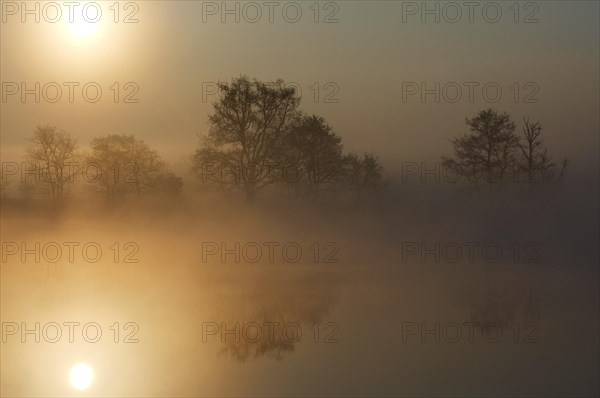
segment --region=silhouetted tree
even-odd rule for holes
[[[282,80],[278,80],[274,83],[268,83],[242,76],[229,83],[219,83],[221,95],[218,101],[213,104],[213,113],[209,116],[210,132],[202,141],[193,158],[193,168],[204,180],[211,169],[210,181],[222,184],[228,184],[244,192],[248,202],[252,202],[258,190],[276,180],[273,176],[273,169],[281,155],[282,137],[291,127],[297,115],[297,109],[300,99],[293,87],[286,87]],[[235,173],[234,178],[224,178],[225,173]]]
[[[342,168],[342,150],[341,137],[335,134],[323,118],[315,115],[309,116],[303,115],[296,120],[293,126],[284,136],[281,160],[284,180],[295,186],[297,195],[305,196],[312,200],[316,199],[319,191],[330,188],[339,180]],[[294,169],[295,176],[286,176],[285,171]]]
[[[93,165],[97,173],[91,180],[99,185],[106,193],[109,200],[114,200],[119,194],[134,193],[138,198],[144,193],[178,193],[181,189],[183,181],[172,173],[156,151],[152,150],[144,141],[136,139],[133,135],[110,135],[94,138],[91,143],[92,153],[87,157],[88,169]]]
[[[528,119],[524,119],[523,134],[523,139],[519,139],[518,144],[522,155],[522,159],[518,166],[518,171],[526,174],[528,183],[547,183],[559,181],[565,173],[568,162],[567,157],[562,160],[560,169],[557,175],[556,166],[543,143],[541,137],[542,131],[542,127],[539,122],[532,122]]]
[[[31,170],[35,170],[35,185],[44,187],[51,201],[56,201],[62,199],[65,193],[64,188],[66,182],[73,182],[77,166],[77,152],[76,141],[66,132],[60,131],[55,127],[47,125],[48,126],[38,126],[34,131],[30,144],[27,149],[27,159],[31,164],[27,167]]]
[[[384,173],[384,169],[377,156],[365,153],[361,156],[353,153],[344,156],[343,165],[343,173],[345,184],[356,194],[356,203],[358,203],[363,199],[365,194],[377,192],[383,188],[384,184],[383,177]]]
[[[180,194],[183,188],[184,183],[182,178],[176,175],[170,170],[163,170],[163,172],[157,174],[152,182],[148,186],[148,191],[155,193],[161,193],[171,197]]]
[[[442,157],[444,166],[451,168],[457,173],[464,177],[477,186],[484,182],[491,184],[501,182],[507,177],[509,169],[515,162],[515,150],[518,145],[518,139],[514,132],[516,126],[506,112],[500,113],[493,109],[488,109],[479,112],[473,119],[466,119],[466,123],[469,128],[469,132],[452,140],[455,156],[454,158]]]

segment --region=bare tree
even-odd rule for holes
[[[56,201],[62,199],[65,193],[65,183],[74,181],[77,163],[76,161],[77,153],[76,141],[67,132],[59,131],[56,127],[48,126],[39,126],[35,129],[29,146],[27,149],[27,159],[32,163],[36,173],[36,184],[43,185],[51,201]]]
[[[524,119],[523,133],[525,141],[524,143],[519,139],[518,145],[524,157],[524,164],[522,167],[527,173],[527,182],[533,182],[534,180],[536,171],[538,167],[536,161],[538,149],[542,144],[541,140],[539,137],[542,131],[541,125],[537,122],[531,123],[528,119]]]
[[[137,139],[131,135],[110,135],[102,137],[96,137],[91,141],[92,152],[87,159],[89,166],[93,165],[96,170],[96,174],[91,180],[100,186],[106,193],[108,199],[113,200],[124,194],[133,194],[138,197],[145,193],[156,193],[160,192],[179,193],[183,184],[181,178],[174,175],[169,169],[158,153],[152,149],[143,141]]]
[[[555,182],[559,181],[564,175],[569,162],[565,157],[561,163],[560,171],[556,174],[556,166],[543,143],[541,138],[542,132],[542,127],[539,122],[530,122],[529,118],[524,118],[523,135],[523,140],[518,140],[518,145],[521,151],[522,156],[522,160],[518,167],[518,171],[524,171],[527,176],[527,182],[530,184],[538,182],[544,183]]]
[[[384,169],[376,155],[366,153],[361,156],[354,153],[350,153],[344,157],[344,179],[347,186],[355,193],[356,203],[360,203],[364,198],[365,194],[372,194],[382,189],[384,185],[383,181]]]
[[[213,104],[214,109],[209,118],[211,128],[208,136],[203,139],[193,158],[193,169],[205,178],[207,165],[217,166],[219,174],[211,177],[211,181],[221,184],[229,184],[243,192],[248,202],[252,202],[258,190],[276,180],[272,176],[273,167],[280,155],[282,135],[290,128],[297,114],[297,110],[300,100],[294,88],[285,86],[283,80],[278,80],[274,83],[268,83],[242,76],[229,83],[220,83],[219,88],[222,94],[217,102]],[[223,170],[234,170],[237,174],[236,178],[230,179],[221,178]]]
[[[510,166],[514,163],[515,153],[518,143],[518,139],[514,132],[515,125],[507,113],[499,113],[493,109],[488,109],[479,112],[473,119],[466,119],[466,123],[469,128],[470,132],[452,140],[455,156],[454,158],[442,157],[444,166],[451,168],[477,186],[487,182],[491,189],[491,184],[501,182],[505,179]]]

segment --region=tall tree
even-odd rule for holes
[[[27,148],[27,160],[31,162],[36,172],[36,185],[40,185],[44,187],[51,201],[61,200],[65,194],[65,183],[74,181],[75,174],[77,170],[77,149],[76,140],[67,133],[63,131],[59,131],[56,127],[47,125],[45,126],[38,126],[34,131],[30,144]]]
[[[194,169],[204,177],[208,165],[219,170],[219,175],[213,176],[210,180],[223,184],[230,184],[244,193],[248,202],[252,202],[258,190],[276,180],[272,176],[273,168],[280,156],[283,135],[290,128],[295,119],[300,99],[293,87],[286,87],[282,80],[278,80],[274,83],[267,83],[244,76],[232,80],[230,83],[219,83],[221,95],[218,101],[213,104],[213,113],[209,116],[210,130],[208,136],[203,139],[193,158]],[[233,179],[223,178],[223,170],[235,170],[237,174]]]
[[[518,145],[518,139],[514,132],[515,124],[506,112],[500,113],[493,109],[487,109],[479,112],[473,119],[466,119],[466,123],[469,128],[469,132],[452,140],[455,155],[454,159],[442,157],[444,165],[451,168],[477,186],[487,182],[491,188],[493,183],[502,182],[508,174],[509,168],[515,162],[515,151]]]
[[[283,179],[296,187],[296,194],[315,200],[320,191],[334,186],[341,176],[342,164],[342,150],[341,137],[335,134],[324,118],[314,115],[310,116],[302,115],[296,121],[291,129],[284,135],[283,151],[281,163],[286,169],[292,166],[298,176]]]
[[[568,159],[565,157],[561,163],[560,171],[556,174],[556,166],[543,143],[541,136],[542,134],[542,125],[538,122],[532,122],[524,117],[523,136],[518,142],[518,147],[520,148],[522,157],[518,167],[518,171],[527,173],[527,183],[546,183],[560,180],[564,174],[568,165]]]

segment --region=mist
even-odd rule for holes
[[[98,23],[66,21],[66,5],[56,23],[48,2],[31,2],[29,15],[20,2],[2,2],[1,47],[2,94],[0,125],[0,316],[1,322],[0,395],[19,397],[160,397],[395,397],[598,396],[599,388],[599,145],[598,4],[591,2],[480,2],[471,15],[464,4],[452,2],[153,2],[99,3]]]

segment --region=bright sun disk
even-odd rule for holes
[[[70,32],[76,36],[83,37],[89,36],[96,32],[98,26],[98,22],[95,23],[87,22],[84,20],[76,20],[72,22],[68,22],[68,28]]]
[[[79,363],[72,368],[69,374],[69,380],[73,388],[80,390],[84,390],[88,388],[91,384],[93,379],[93,372],[91,368],[87,364],[83,363]]]

